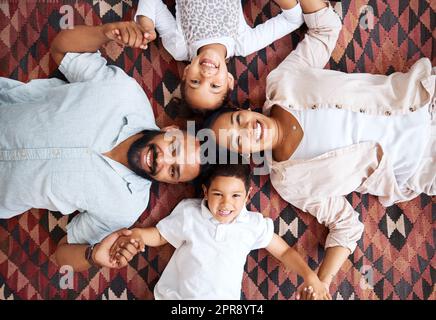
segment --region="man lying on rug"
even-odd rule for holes
[[[71,30],[62,31],[52,43],[51,50],[54,59],[69,83],[56,79],[37,79],[26,83],[0,77],[0,219],[6,219],[20,214],[32,208],[45,208],[65,214],[70,214],[77,210],[81,212],[67,225],[67,236],[60,241],[56,254],[59,265],[70,265],[80,271],[90,266],[85,257],[93,253],[88,244],[94,244],[112,232],[132,225],[147,207],[151,180],[173,183],[189,181],[195,178],[200,172],[199,142],[185,132],[180,139],[167,139],[164,132],[171,132],[172,128],[158,129],[147,96],[137,82],[118,67],[108,66],[97,50],[108,41],[126,42],[133,48],[144,47],[147,41],[143,28],[133,22],[117,22],[94,27],[78,26]],[[102,266],[106,261],[99,261]]]
[[[384,206],[413,199],[421,193],[436,195],[436,159],[435,70],[427,57],[417,61],[408,73],[395,73],[390,75],[352,74],[322,69],[328,61],[337,41],[341,26],[340,18],[322,1],[301,0],[305,21],[309,29],[304,39],[297,47],[267,78],[267,97],[263,114],[247,110],[219,109],[206,122],[218,138],[219,144],[244,154],[263,152],[270,155],[268,160],[271,171],[270,178],[274,187],[284,200],[315,217],[330,229],[325,243],[326,253],[318,272],[319,277],[328,286],[349,255],[354,251],[363,231],[363,225],[359,220],[359,215],[344,197],[354,191],[376,195]]]

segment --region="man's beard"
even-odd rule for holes
[[[162,133],[161,131],[153,130],[145,130],[141,132],[143,135],[142,137],[133,142],[128,151],[127,156],[130,169],[136,174],[146,179],[151,180],[156,180],[152,177],[156,175],[157,163],[157,149],[156,145],[150,142],[153,138]],[[150,174],[141,167],[141,152],[148,146],[152,153],[152,157],[153,161]]]

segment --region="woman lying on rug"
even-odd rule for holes
[[[186,199],[179,203],[169,216],[160,221],[156,227],[142,228],[134,228],[131,235],[118,238],[112,247],[110,254],[112,259],[124,265],[126,256],[138,253],[137,247],[143,252],[145,245],[155,247],[169,243],[177,249],[162,274],[154,289],[155,299],[206,299],[210,300],[225,299],[240,300],[242,279],[247,256],[251,250],[265,248],[289,270],[297,273],[305,279],[301,290],[296,296],[305,299],[313,299],[332,300],[324,285],[297,252],[275,233],[272,219],[263,217],[260,213],[247,211],[246,204],[251,190],[250,185],[251,177],[249,165],[234,164],[230,165],[215,165],[203,185],[204,199]]]
[[[265,151],[272,184],[283,199],[302,210],[310,213],[330,229],[325,243],[326,253],[318,272],[319,278],[328,285],[355,247],[363,232],[363,225],[359,220],[359,215],[344,197],[352,192],[367,193],[378,196],[384,206],[412,199],[421,193],[436,195],[436,161],[435,76],[428,58],[418,60],[408,73],[395,73],[389,76],[365,74],[350,74],[322,69],[327,62],[338,38],[341,27],[340,18],[322,1],[302,1],[301,4],[309,30],[305,38],[289,56],[267,77],[267,99],[262,114],[248,110],[222,109],[217,111],[206,121],[215,134],[219,144],[244,154],[249,154]]]
[[[227,71],[226,60],[232,56],[246,56],[267,46],[276,40],[290,33],[301,26],[303,22],[301,9],[296,0],[276,0],[283,12],[264,23],[253,28],[249,27],[245,20],[240,0],[176,0],[177,15],[175,19],[162,0],[140,0],[135,18],[151,35],[148,40],[156,39],[155,27],[159,32],[163,45],[174,58],[181,61],[190,60],[191,62],[184,70],[181,87],[181,94],[191,108],[201,111],[207,111],[219,108],[227,100],[228,92],[234,88],[234,77]]]

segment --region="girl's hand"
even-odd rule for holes
[[[105,35],[108,39],[113,40],[122,45],[131,47],[144,49],[147,47],[148,39],[150,35],[142,26],[137,23],[133,21],[127,21],[125,22],[118,22],[110,23],[103,25],[103,31]]]
[[[149,36],[147,38],[147,44],[155,40],[157,35],[156,34],[155,27],[153,21],[149,18],[145,16],[141,16],[141,15],[137,17],[137,21],[138,23]],[[146,44],[144,49],[145,49],[148,47]]]

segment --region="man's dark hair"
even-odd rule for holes
[[[213,181],[216,177],[234,177],[240,179],[244,184],[247,194],[250,188],[251,176],[251,170],[250,165],[246,164],[217,164],[210,167],[209,173],[204,180],[203,183],[208,189]]]

